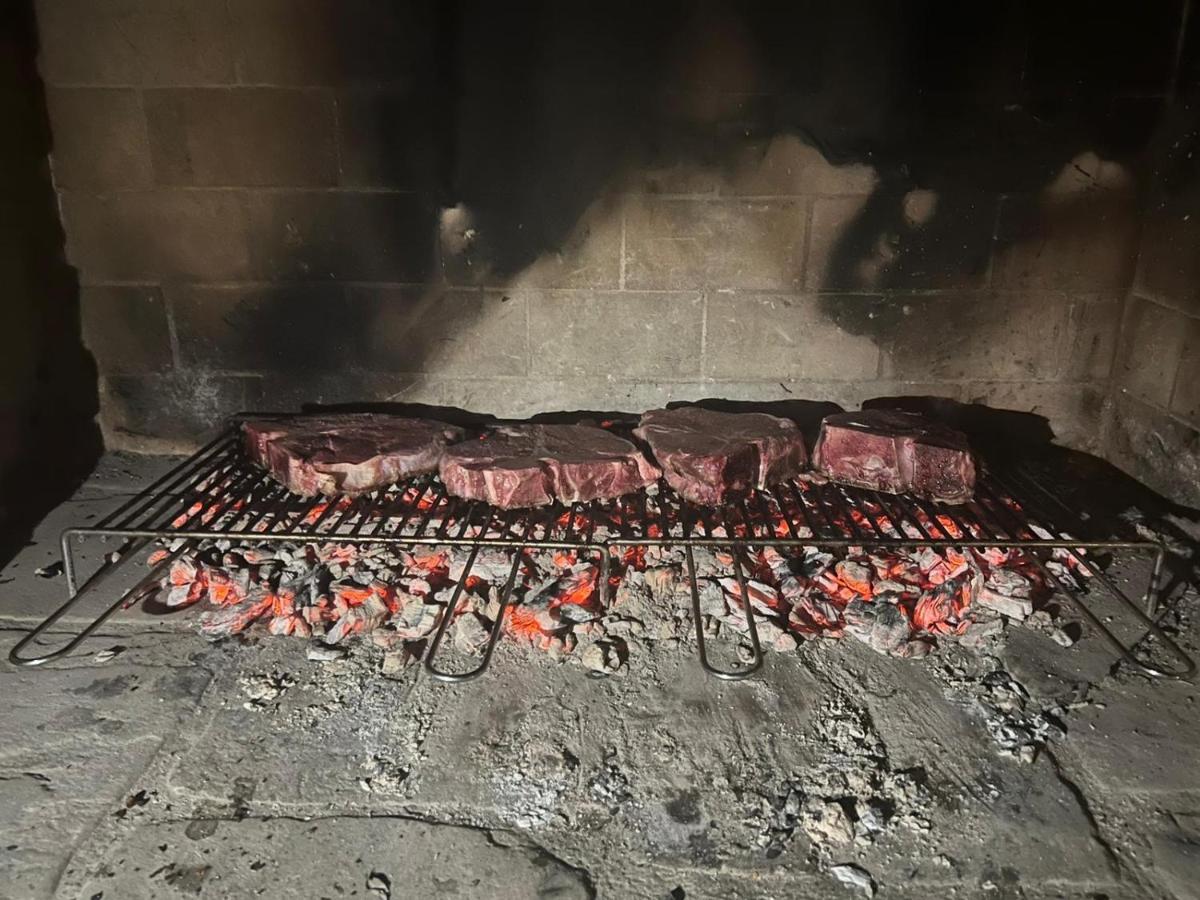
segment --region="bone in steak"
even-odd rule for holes
[[[794,422],[762,413],[726,413],[696,407],[651,410],[643,415],[635,434],[648,443],[668,482],[677,492],[690,501],[710,505],[722,504],[729,494],[767,485],[796,475],[806,464],[807,458],[803,438]]]
[[[446,444],[463,439],[462,428],[430,420],[372,413],[348,413],[317,416],[269,417],[242,422],[245,452],[291,491],[305,496],[365,493],[414,475],[434,472]]]
[[[975,463],[964,435],[956,430],[909,412],[879,409],[837,414],[824,418],[813,456],[814,467],[836,482],[892,493],[910,492],[929,499],[955,503],[972,499],[975,481]]]
[[[440,461],[440,477],[451,495],[485,502],[504,509],[547,505],[556,499],[565,503],[614,498],[640,489],[656,481],[660,474],[634,444],[600,428],[582,425],[517,425],[499,427],[480,440],[461,443],[448,448]]]

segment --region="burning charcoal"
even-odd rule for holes
[[[214,609],[207,610],[200,615],[199,628],[202,634],[211,639],[218,639],[238,634],[269,611],[272,603],[272,597],[264,592],[256,591],[239,602]]]
[[[441,609],[437,604],[423,601],[420,597],[410,597],[392,621],[397,633],[403,640],[415,640],[424,638],[431,634],[436,626]]]
[[[747,579],[747,587],[751,608],[758,613],[765,615],[772,615],[778,612],[779,600],[777,591],[771,586],[755,580]],[[743,615],[740,585],[736,578],[728,577],[720,579],[719,583],[731,600],[728,604],[730,611],[738,615]]]
[[[908,623],[898,608],[890,604],[866,602],[857,597],[849,603],[844,611],[847,632],[880,654],[891,654],[899,650],[908,640],[910,631]]]
[[[834,569],[838,581],[859,595],[866,597],[872,596],[872,589],[871,585],[873,574],[869,566],[861,562],[847,559],[838,561],[835,565]]]
[[[580,661],[589,670],[607,675],[615,673],[623,663],[622,655],[619,651],[618,644],[612,641],[596,641],[584,647],[580,655]]]
[[[976,600],[981,605],[1016,620],[1025,620],[1033,611],[1032,601],[1030,595],[1032,587],[1024,577],[1009,570],[997,570],[990,574]]]
[[[347,607],[325,636],[326,643],[337,644],[351,635],[369,632],[386,620],[389,614],[389,608],[379,596],[373,592],[359,604]]]

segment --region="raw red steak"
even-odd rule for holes
[[[660,474],[634,444],[600,428],[582,425],[530,425],[501,426],[480,440],[463,442],[447,449],[440,463],[440,475],[450,495],[484,501],[504,509],[547,505],[556,499],[565,503],[614,498],[637,490],[656,481]]]
[[[767,485],[796,475],[806,464],[807,458],[803,438],[797,426],[789,420],[761,413],[726,413],[696,407],[651,410],[643,415],[635,434],[648,443],[668,482],[677,492],[690,501],[711,505],[722,504],[729,494]]]
[[[394,483],[403,478],[435,471],[446,444],[463,439],[463,429],[436,421],[373,413],[347,413],[315,416],[273,417],[244,421],[242,426],[246,452],[251,458],[268,469],[275,478],[294,492],[304,496],[348,494],[357,495]]]
[[[956,430],[909,412],[879,409],[837,414],[824,418],[814,453],[814,467],[836,482],[893,493],[910,492],[929,499],[947,502],[965,502],[973,496],[976,472],[975,463],[964,435]]]

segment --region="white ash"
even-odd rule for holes
[[[1066,735],[1064,719],[1068,710],[1063,704],[1056,703],[1040,708],[1021,684],[994,659],[991,668],[984,671],[972,671],[966,667],[947,662],[936,669],[946,686],[945,696],[982,720],[989,735],[1001,754],[1026,762],[1033,762],[1043,746]]]
[[[755,843],[772,858],[788,847],[799,832],[804,834],[817,858],[827,863],[851,846],[867,846],[897,826],[926,832],[931,799],[922,784],[923,772],[892,769],[886,747],[877,734],[866,711],[839,694],[834,694],[821,705],[805,738],[818,752],[816,761],[784,782],[773,796],[762,798],[759,815],[753,817],[762,824]]]
[[[296,683],[295,678],[287,673],[276,671],[262,673],[248,674],[239,678],[239,687],[248,700],[243,704],[246,709],[263,709],[269,707]]]

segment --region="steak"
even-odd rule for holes
[[[443,450],[449,443],[463,439],[463,429],[436,421],[373,413],[345,413],[315,416],[271,417],[248,420],[242,423],[245,452],[288,489],[303,496],[362,494],[414,475],[435,472]]]
[[[708,410],[700,407],[651,410],[643,415],[635,434],[649,445],[669,484],[683,497],[693,502],[709,505],[722,504],[730,494],[746,491],[753,487],[761,488],[796,475],[806,464],[807,456],[802,435],[796,425],[789,420],[761,413],[729,413]]]
[[[973,496],[976,473],[975,463],[965,436],[954,429],[912,413],[895,410],[876,409],[830,415],[823,420],[813,457],[814,467],[835,482],[892,493],[909,492],[928,499],[954,503],[967,501]]]
[[[467,499],[480,500],[504,509],[541,506],[559,500],[565,503],[614,498],[640,489],[656,481],[660,473],[632,443],[600,428],[583,425],[529,425],[500,426],[480,440],[463,442],[446,449],[438,470],[449,494]]]

